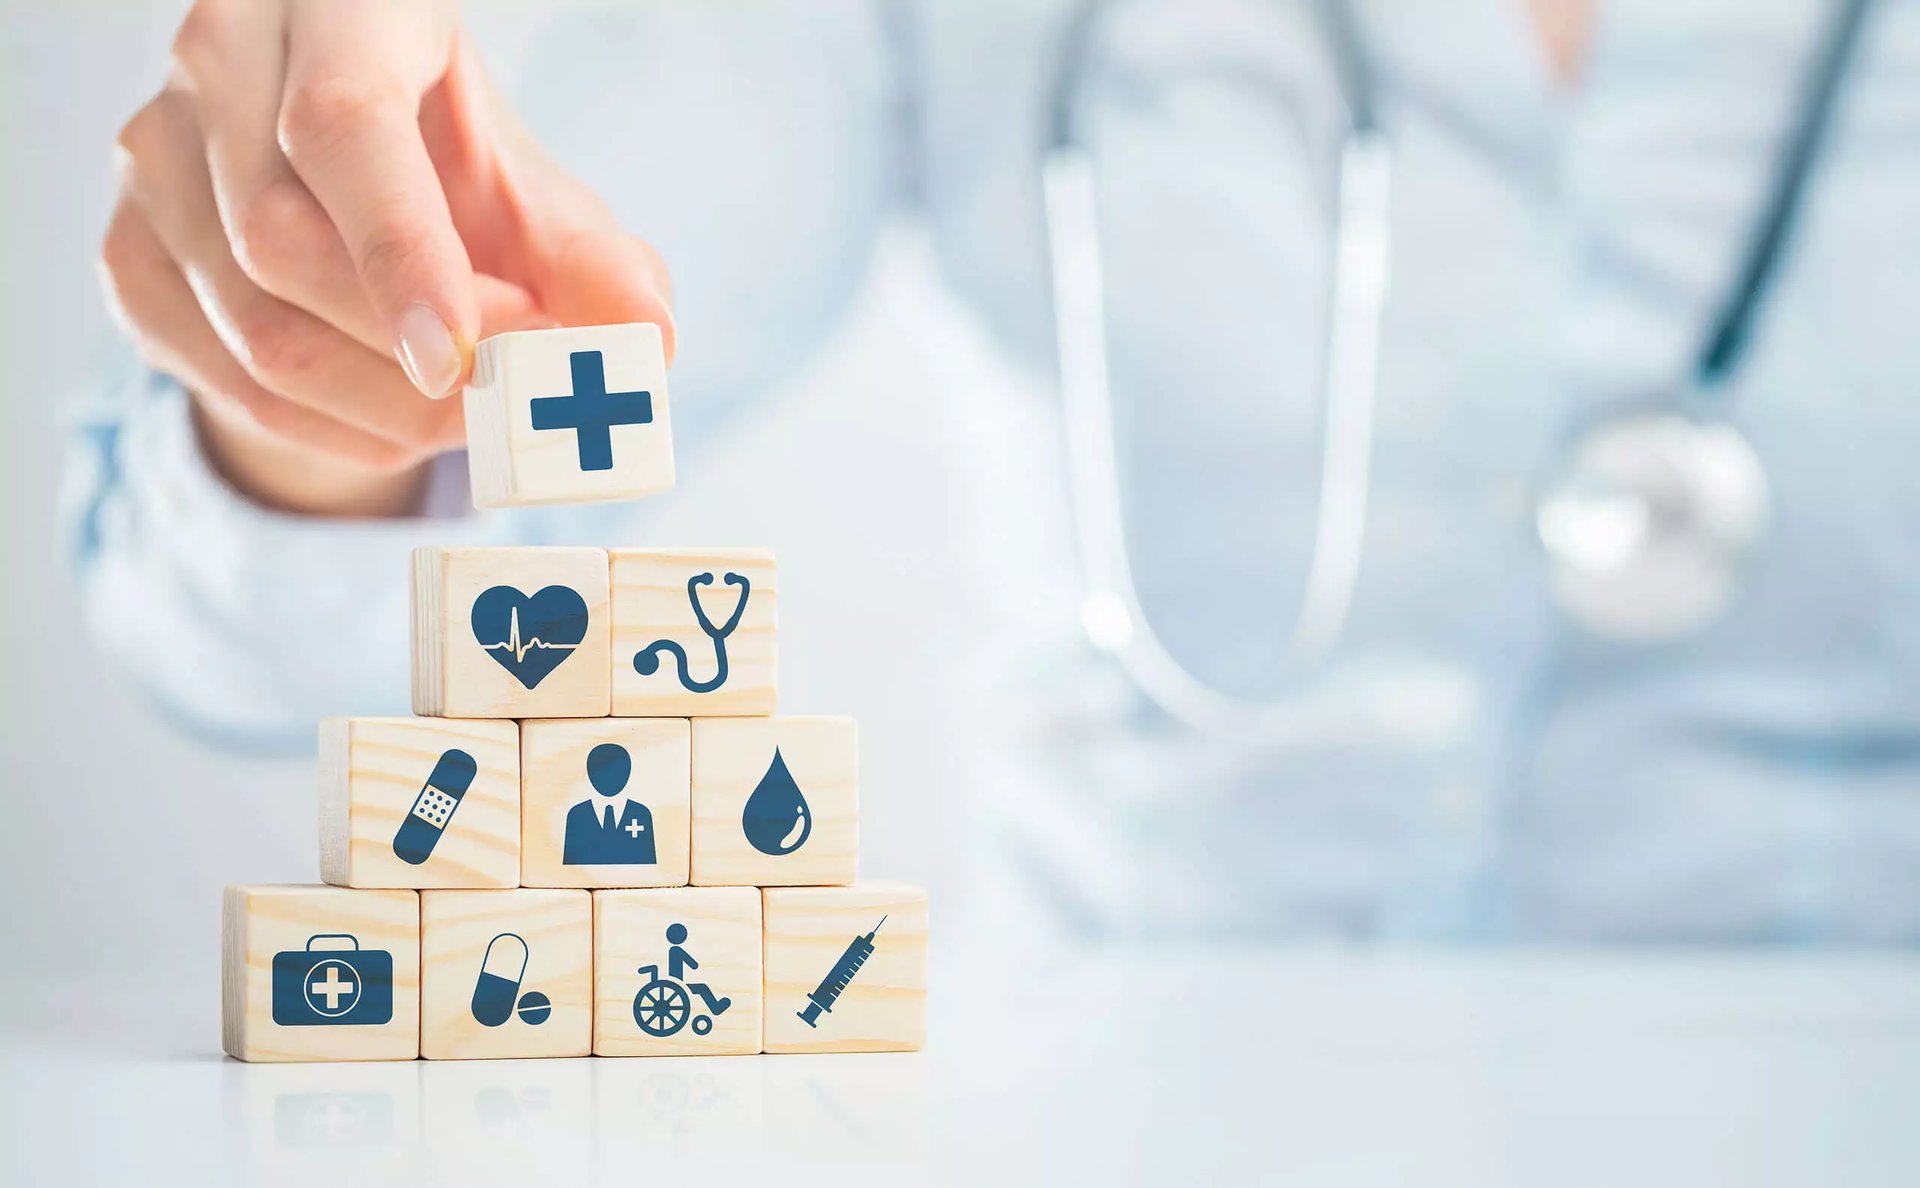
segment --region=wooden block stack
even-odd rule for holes
[[[916,1050],[924,1040],[928,900],[920,887],[858,881],[858,732],[851,718],[777,715],[777,574],[771,553],[741,549],[427,548],[413,555],[413,718],[331,718],[320,725],[320,886],[229,887],[222,912],[224,1049],[243,1061],[434,1059]],[[505,335],[482,343],[466,406],[476,502],[488,506],[639,496],[674,482],[658,329],[623,325]]]

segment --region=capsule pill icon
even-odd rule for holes
[[[504,933],[496,936],[488,943],[471,1002],[471,1012],[476,1021],[487,1027],[498,1027],[513,1017],[529,955],[527,944],[518,934]],[[545,1017],[534,1018],[529,1015],[528,1021],[537,1023]]]

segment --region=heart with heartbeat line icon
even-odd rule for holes
[[[588,623],[588,608],[582,597],[571,588],[556,585],[543,588],[530,597],[511,586],[494,586],[482,592],[474,601],[471,612],[471,624],[476,641],[529,691],[567,659],[584,639]]]

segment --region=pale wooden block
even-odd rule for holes
[[[899,1051],[921,1049],[925,1038],[928,922],[926,890],[897,883],[865,882],[846,887],[769,888],[763,891],[764,933],[765,1051],[772,1053]],[[848,979],[846,972],[862,952],[866,955]]]
[[[858,844],[858,731],[853,718],[824,716],[781,716],[777,717],[697,719],[692,723],[692,884],[701,885],[791,886],[849,884],[856,877]]]
[[[730,887],[611,890],[593,891],[595,964],[594,1054],[606,1056],[758,1053],[761,1049],[762,1006],[761,899],[756,889]],[[673,979],[670,952],[676,944],[698,962],[698,968],[682,967],[680,979]],[[690,984],[704,983],[716,999],[728,1002],[717,1017]],[[643,1028],[636,1014],[636,996],[651,987],[640,1003],[651,1028]]]
[[[601,717],[609,711],[610,623],[608,555],[593,548],[422,548],[414,550],[412,583],[413,709],[418,714],[474,718]]]
[[[319,734],[319,820],[321,876],[326,883],[344,886],[376,888],[514,887],[519,882],[520,810],[519,726],[511,721],[395,717],[323,719]]]
[[[514,1058],[586,1056],[590,1051],[592,1032],[592,902],[585,890],[510,889],[506,890],[428,890],[421,895],[421,1056],[430,1059]]]
[[[672,488],[675,478],[663,342],[659,326],[643,323],[510,332],[482,340],[476,347],[473,375],[464,397],[472,496],[477,507],[491,507],[632,499]]]
[[[766,550],[716,549],[618,549],[611,552],[613,620],[612,713],[621,716],[719,716],[771,714],[777,708],[777,647],[778,595],[774,555]]]
[[[658,887],[686,885],[690,869],[690,729],[686,719],[608,718],[528,721],[521,723],[522,835],[520,882],[528,887]],[[613,831],[605,830],[605,815],[611,807],[616,817]]]
[[[352,889],[324,886],[229,886],[224,893],[222,921],[222,1002],[224,1050],[239,1060],[256,1062],[414,1059],[419,1047],[419,899],[417,891]]]

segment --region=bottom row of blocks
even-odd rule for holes
[[[245,1061],[447,1059],[914,1050],[924,1044],[928,900],[923,889],[898,884],[862,883],[843,887],[758,888],[378,890],[304,886],[230,886],[223,907],[223,1037],[226,1053]]]

